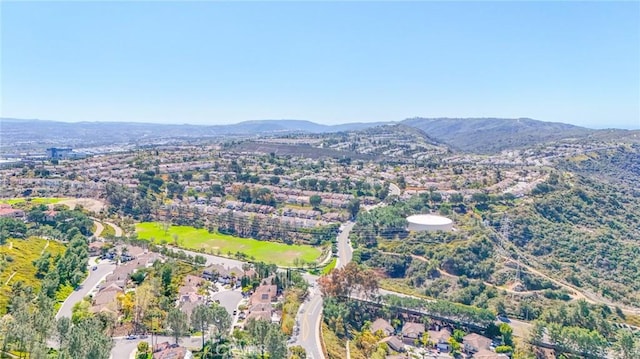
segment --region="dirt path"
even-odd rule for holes
[[[49,244],[49,240],[47,238],[47,241],[45,245],[40,254],[42,256],[47,248],[48,248]]]
[[[11,280],[17,273],[17,271],[14,271],[7,280],[5,284],[6,285],[8,285]]]
[[[533,294],[543,292],[539,290],[534,290],[516,291],[509,288],[505,288],[485,281],[483,281],[484,284],[502,291],[505,291],[512,294],[521,295]],[[456,279],[460,277],[447,272],[437,267],[437,271],[443,276]],[[410,256],[414,259],[424,262],[429,261],[424,257],[412,254]],[[393,254],[389,253],[383,252],[386,254]]]
[[[99,200],[91,198],[75,198],[61,201],[56,204],[67,205],[70,209],[74,209],[76,205],[80,205],[84,208],[88,210],[93,212],[98,213],[105,208],[105,203]]]

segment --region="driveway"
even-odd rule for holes
[[[56,319],[62,317],[71,317],[73,305],[78,302],[79,302],[93,290],[103,280],[116,268],[115,264],[104,261],[96,265],[97,269],[92,271],[90,266],[89,271],[89,275],[77,289],[73,291],[69,297],[65,300],[56,315]],[[90,257],[89,263],[95,263],[95,257]]]
[[[126,338],[121,337],[113,338],[114,346],[111,352],[111,359],[126,359],[133,358],[134,352],[137,348],[138,343],[145,341],[151,345],[151,337],[149,334],[148,338],[142,339],[127,340]],[[179,340],[179,344],[188,348],[201,348],[201,337],[184,337]],[[174,338],[165,336],[154,336],[153,339],[154,343],[157,344],[165,342],[174,343]]]

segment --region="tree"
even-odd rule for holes
[[[36,269],[36,277],[41,278],[42,278],[49,272],[50,266],[50,262],[51,256],[49,252],[44,252],[39,258],[33,261],[33,264]]]
[[[8,238],[24,238],[26,234],[27,230],[25,223],[23,221],[17,220],[12,218],[0,217],[0,244],[4,243]]]
[[[68,336],[72,325],[71,320],[67,317],[60,317],[56,323],[56,329],[59,347],[60,348],[65,348],[68,340]]]
[[[136,359],[147,359],[149,354],[149,343],[145,342],[146,341],[142,341],[138,343]]]
[[[617,358],[622,359],[631,359],[640,357],[640,342],[634,340],[633,334],[630,330],[620,329],[617,334],[617,341],[615,347]]]
[[[213,323],[213,316],[212,309],[208,306],[204,304],[200,304],[194,308],[191,314],[191,326],[194,330],[202,332],[202,345],[203,351],[205,346],[205,334],[210,325]]]
[[[82,320],[70,328],[68,351],[70,358],[104,359],[108,359],[111,354],[110,352],[113,344],[111,338],[105,335],[102,330],[100,321],[96,318],[90,317]]]
[[[448,339],[451,349],[451,355],[455,357],[460,354],[461,345],[453,336]]]
[[[215,327],[219,336],[226,332],[230,329],[232,321],[231,317],[224,307],[217,304],[213,304],[211,308],[211,313],[212,323]]]
[[[459,329],[454,329],[453,333],[452,334],[452,338],[457,342],[462,344],[463,338],[465,336],[465,332]]]
[[[321,196],[316,194],[317,195],[314,195],[310,196],[309,201],[310,205],[314,208],[318,208],[322,202],[322,198]]]
[[[269,331],[270,323],[266,321],[262,320],[255,320],[251,319],[247,324],[247,329],[254,344],[259,346],[261,351],[260,356],[261,359],[265,356],[266,343],[266,339]]]
[[[287,348],[286,343],[287,339],[286,335],[282,332],[278,326],[271,325],[267,334],[265,342],[266,349],[269,354],[269,358],[286,358],[287,352]]]
[[[352,218],[356,218],[357,215],[360,209],[360,200],[356,198],[349,201],[347,205],[347,209],[351,217]]]
[[[189,326],[187,314],[183,312],[176,308],[172,308],[168,313],[166,323],[170,329],[173,336],[177,345],[179,338],[185,335],[188,331]]]
[[[420,340],[420,342],[423,348],[426,348],[429,344],[430,340],[429,339],[429,335],[428,331],[425,331],[421,337]]]
[[[306,356],[306,351],[302,346],[296,345],[298,346],[292,346],[290,349],[291,355],[290,359],[306,359],[307,355]]]
[[[366,297],[370,297],[378,290],[378,284],[375,273],[371,270],[367,269],[361,269],[357,264],[350,262],[344,268],[335,269],[327,275],[320,278],[318,281],[320,288],[324,295],[338,297],[350,297],[355,294],[362,294]]]
[[[506,323],[501,323],[499,327],[501,335],[502,335],[502,341],[504,345],[509,346],[513,346],[513,329]]]

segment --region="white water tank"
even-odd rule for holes
[[[436,215],[426,214],[421,214],[419,215],[412,215],[407,218],[408,226],[408,231],[436,231],[440,230],[445,231],[450,231],[453,227],[453,223],[451,219],[444,217]]]

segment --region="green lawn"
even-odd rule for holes
[[[0,203],[10,204],[11,205],[18,204],[29,201],[29,203],[36,204],[54,204],[67,199],[68,198],[56,198],[36,197],[31,198],[10,198],[0,199]]]
[[[330,263],[325,266],[322,270],[322,275],[328,275],[336,266],[337,262],[337,258],[333,258]]]
[[[243,253],[250,257],[254,257],[256,261],[260,261],[285,266],[291,266],[296,258],[308,262],[315,262],[321,256],[321,248],[305,245],[290,245],[279,243],[231,236],[218,233],[210,233],[205,229],[198,229],[187,226],[170,226],[166,232],[160,222],[145,222],[136,224],[136,231],[140,239],[153,239],[157,244],[163,241],[174,243],[174,235],[178,235],[178,245],[184,248],[198,250],[203,249],[208,253],[227,255],[229,251],[233,254],[237,252]]]

